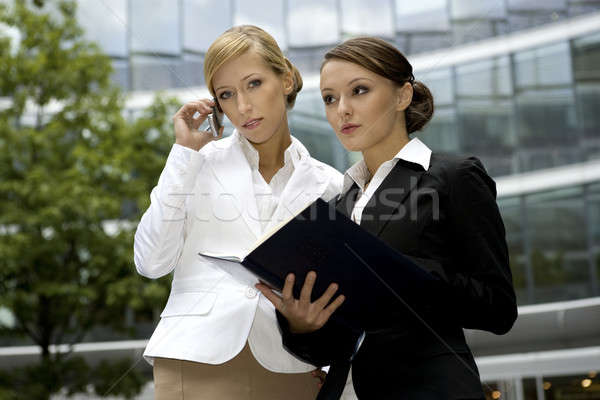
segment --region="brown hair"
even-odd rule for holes
[[[433,97],[429,89],[421,82],[415,80],[410,63],[400,51],[386,41],[372,37],[357,37],[345,41],[326,53],[321,68],[331,59],[339,59],[357,64],[377,74],[394,82],[400,86],[409,81],[413,88],[413,95],[411,103],[405,111],[406,128],[409,134],[422,129],[432,117],[434,110],[434,104]]]
[[[293,83],[293,88],[290,94],[287,95],[286,103],[288,110],[293,107],[298,92],[302,89],[303,83],[301,76],[298,70],[283,54],[277,43],[273,37],[261,28],[251,25],[241,25],[230,28],[218,37],[211,45],[206,54],[204,62],[204,71],[205,81],[211,94],[215,96],[212,80],[217,70],[225,63],[229,60],[241,55],[250,49],[257,52],[276,74],[281,75],[289,71],[292,75]]]

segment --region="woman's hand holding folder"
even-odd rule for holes
[[[344,295],[337,296],[332,302],[331,300],[339,288],[336,283],[331,283],[327,289],[321,297],[313,302],[311,302],[311,293],[317,277],[316,272],[310,271],[307,275],[301,291],[299,299],[295,299],[292,294],[295,278],[294,274],[287,275],[281,296],[272,291],[267,285],[260,283],[255,286],[274,306],[279,312],[285,316],[289,323],[291,333],[307,333],[315,331],[321,328],[329,319],[335,310],[341,306],[345,299]]]

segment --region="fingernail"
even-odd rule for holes
[[[197,119],[200,115],[200,114],[197,110],[193,115],[193,119]]]

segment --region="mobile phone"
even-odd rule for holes
[[[211,132],[214,137],[218,137],[219,131],[223,124],[223,113],[216,99],[214,99],[215,106],[212,107],[212,113],[208,115],[208,121],[209,127],[208,125],[207,131]]]

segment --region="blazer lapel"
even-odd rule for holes
[[[410,210],[404,203],[413,190],[417,187],[420,180],[425,171],[421,165],[399,159],[397,163],[370,199],[363,211],[361,222],[361,226],[368,231],[378,236],[386,225],[390,220],[403,218]]]
[[[356,203],[358,194],[360,189],[356,183],[353,183],[349,190],[342,194],[340,196],[336,202],[336,209],[340,212],[346,216],[351,219],[352,212]]]
[[[258,239],[262,235],[252,177],[250,166],[242,150],[238,138],[234,136],[228,148],[221,152],[217,153],[216,157],[212,160],[211,164],[217,184],[218,192],[217,196],[222,196],[221,199],[217,198],[216,205],[231,204],[236,208],[237,215],[241,217]],[[238,135],[235,131],[233,135]]]

